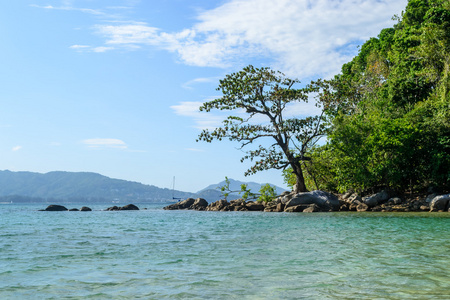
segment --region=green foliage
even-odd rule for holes
[[[236,190],[234,191],[230,190],[230,182],[228,178],[229,177],[225,177],[225,184],[220,187],[224,199],[227,199],[230,193],[238,193],[240,196],[242,193],[242,199],[247,200],[256,200],[259,202],[270,202],[278,196],[275,191],[275,187],[268,184],[265,185],[260,188],[259,193],[254,193],[248,188],[247,184],[243,184],[240,186],[240,190]]]
[[[317,180],[317,187],[321,184],[320,176],[338,190],[363,190],[381,185],[399,189],[412,189],[430,185],[450,187],[450,99],[449,95],[450,85],[450,2],[443,0],[410,0],[404,13],[393,28],[382,30],[378,37],[368,40],[361,48],[359,53],[353,60],[342,67],[342,72],[328,83],[332,91],[326,113],[331,124],[328,136],[329,142],[313,160],[310,175]],[[327,161],[328,170],[318,167],[321,161]]]
[[[266,68],[255,68],[250,65],[241,71],[227,75],[220,83],[218,88],[222,93],[222,97],[205,103],[200,107],[200,111],[209,112],[214,109],[232,111],[233,113],[222,122],[222,126],[212,131],[204,130],[199,136],[197,141],[203,141],[210,142],[226,138],[232,141],[238,141],[241,145],[241,150],[245,147],[251,147],[256,140],[268,138],[275,142],[269,147],[260,145],[247,151],[241,161],[247,160],[254,161],[254,165],[246,171],[245,175],[250,175],[263,170],[292,168],[296,178],[295,190],[306,191],[301,162],[309,159],[305,155],[308,149],[324,134],[323,115],[303,118],[285,118],[285,111],[290,104],[297,102],[307,102],[312,92],[325,94],[326,86],[320,81],[310,84],[303,88],[295,88],[299,80],[287,78],[283,73]],[[245,115],[240,114],[243,109]],[[258,121],[254,120],[258,117]]]

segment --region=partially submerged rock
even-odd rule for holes
[[[67,211],[69,210],[65,207],[61,205],[50,205],[44,210],[47,211]]]
[[[208,207],[208,203],[205,199],[201,198],[193,199],[195,198],[188,198],[188,199],[169,205],[163,208],[165,210],[182,210],[186,209],[193,210],[204,210]]]
[[[129,205],[126,205],[122,207],[115,206],[107,208],[106,210],[109,211],[115,211],[132,210],[139,210],[139,209],[136,205],[132,204],[127,204]]]

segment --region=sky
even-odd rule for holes
[[[216,90],[220,79],[251,64],[257,67],[270,67],[305,83],[318,78],[329,78],[340,72],[341,66],[358,53],[358,46],[384,28],[393,26],[392,16],[401,14],[408,0],[110,0],[15,0],[0,2],[0,67],[0,170],[25,171],[44,173],[52,171],[95,172],[110,177],[170,188],[176,176],[176,190],[195,192],[229,177],[238,180],[272,184],[285,187],[280,171],[264,171],[245,178],[244,173],[251,162],[239,162],[243,154],[236,142],[225,141],[209,143],[195,141],[202,129],[218,127],[225,116],[219,112],[200,113],[197,108],[204,102],[220,97],[220,92]],[[318,109],[311,103],[291,107],[287,113],[294,116],[316,115]]]

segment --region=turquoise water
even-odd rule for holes
[[[291,213],[163,211],[162,206],[138,205],[148,210],[111,212],[103,211],[108,205],[91,206],[94,212],[38,212],[47,205],[12,205],[0,205],[0,299],[323,299],[450,299],[450,213],[317,213],[313,214]]]

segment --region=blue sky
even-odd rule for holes
[[[250,163],[240,163],[241,151],[237,150],[238,144],[230,142],[199,143],[195,141],[202,128],[212,128],[220,124],[222,116],[216,113],[198,113],[200,103],[221,95],[215,90],[221,78],[248,65],[272,67],[304,82],[320,77],[326,78],[338,73],[341,66],[357,53],[357,46],[383,29],[393,25],[392,16],[401,13],[407,4],[407,0],[188,0],[17,0],[0,2],[0,33],[2,44],[0,51],[0,170],[47,172],[56,170],[97,172],[110,177],[140,182],[169,188],[175,175],[177,189],[194,192],[228,177],[244,181],[267,182],[283,186],[280,171],[265,171],[249,177],[243,175]],[[291,115],[311,115],[317,112],[312,103],[291,108]]]

